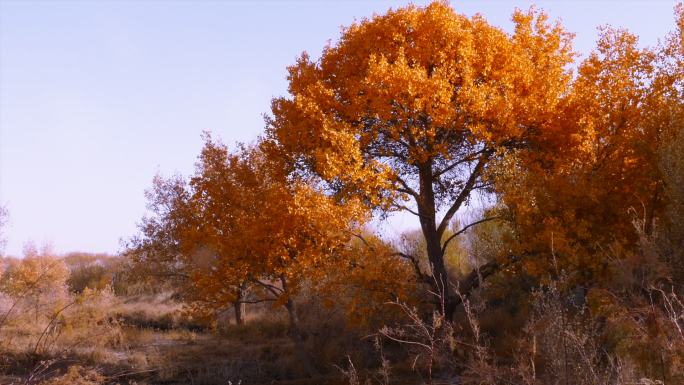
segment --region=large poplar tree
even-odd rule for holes
[[[341,199],[360,196],[373,208],[408,211],[416,216],[425,239],[431,272],[418,271],[420,278],[446,297],[445,311],[451,315],[460,301],[445,267],[444,254],[452,237],[442,237],[452,221],[476,192],[491,188],[488,171],[492,162],[511,149],[557,147],[565,140],[556,123],[558,104],[567,89],[570,76],[566,68],[572,57],[568,34],[558,25],[550,25],[543,13],[518,11],[513,15],[514,33],[508,33],[489,24],[479,15],[469,18],[455,12],[447,3],[435,2],[425,7],[409,6],[361,21],[343,29],[339,41],[325,48],[320,59],[313,60],[305,53],[289,70],[289,95],[274,100],[267,134],[298,173],[314,175]],[[462,293],[478,286],[479,278],[496,270],[498,263],[492,262],[479,273],[469,274],[458,284]]]

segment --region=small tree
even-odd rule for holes
[[[62,259],[52,256],[47,249],[40,253],[31,245],[26,245],[24,258],[17,263],[10,266],[4,273],[0,285],[0,290],[13,299],[13,304],[0,321],[0,326],[5,323],[16,306],[23,302],[28,304],[34,309],[36,322],[41,313],[43,306],[52,305],[64,298],[67,292],[66,281],[70,273]]]
[[[241,323],[241,304],[263,301],[273,301],[287,308],[294,336],[301,334],[294,298],[304,279],[316,283],[320,279],[328,264],[339,259],[351,236],[350,229],[363,219],[363,211],[351,200],[342,206],[323,194],[305,180],[289,179],[280,162],[270,158],[258,147],[241,149],[231,154],[223,144],[213,141],[208,135],[194,174],[188,183],[179,178],[168,180],[157,178],[153,190],[148,194],[154,216],[143,221],[143,236],[134,239],[130,254],[142,265],[157,266],[170,275],[177,276],[187,285],[187,294],[196,305],[216,309],[227,303],[232,303],[236,311],[237,322]],[[247,289],[258,295],[247,297]]]
[[[219,220],[212,223],[204,223],[201,219],[200,207],[193,199],[192,187],[181,176],[165,179],[156,175],[151,189],[146,192],[148,207],[152,215],[144,217],[140,225],[141,235],[135,237],[131,240],[127,251],[128,261],[132,263],[132,274],[138,279],[145,281],[152,280],[170,285],[188,301],[192,310],[199,314],[221,311],[233,305],[235,312],[235,323],[240,324],[244,323],[242,307],[246,292],[244,271],[234,267],[223,265],[223,244],[229,238],[211,237],[215,234],[226,232],[234,223],[223,222]],[[223,228],[212,228],[215,223],[222,223]],[[213,216],[222,214],[214,211]]]

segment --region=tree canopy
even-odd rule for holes
[[[456,297],[447,284],[449,280],[443,257],[448,241],[442,242],[442,236],[456,214],[476,192],[491,189],[489,174],[491,161],[519,148],[558,151],[572,138],[558,125],[557,116],[570,80],[568,65],[572,58],[569,35],[559,24],[549,25],[546,15],[537,11],[517,12],[513,15],[515,31],[509,34],[489,24],[480,16],[469,18],[457,13],[445,3],[435,2],[425,7],[409,6],[364,20],[344,29],[338,43],[325,48],[320,59],[314,61],[305,53],[289,70],[289,96],[274,99],[268,129],[268,138],[276,143],[281,155],[299,172],[317,177],[341,199],[356,196],[372,207],[407,211],[417,216],[425,239],[433,278],[421,277],[428,282],[436,282],[435,291],[451,293],[447,311],[452,312]]]

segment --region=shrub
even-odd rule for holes
[[[83,366],[75,365],[74,366],[70,366],[65,374],[42,382],[38,385],[100,385],[105,383],[105,378],[95,370],[82,367]]]

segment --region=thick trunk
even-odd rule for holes
[[[425,235],[427,249],[428,259],[431,265],[432,277],[432,286],[435,293],[440,295],[439,311],[446,316],[447,319],[451,319],[456,307],[456,298],[451,288],[451,282],[445,264],[441,246],[441,238],[436,232],[428,231]]]
[[[295,345],[296,353],[308,376],[313,376],[319,373],[314,366],[313,361],[307,350],[305,345],[306,335],[301,327],[296,304],[289,289],[287,279],[283,276],[280,277],[283,290],[283,293],[287,298],[285,305],[287,311],[290,324],[290,335]]]
[[[428,258],[432,275],[431,285],[434,292],[440,296],[439,311],[445,315],[447,319],[451,319],[456,307],[456,297],[450,289],[450,281],[444,261],[444,257],[441,245],[441,235],[438,230],[436,222],[436,208],[433,184],[433,174],[431,161],[425,164],[421,165],[419,169],[420,187],[420,201],[418,202],[418,209],[422,232],[425,238]]]

